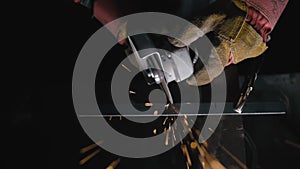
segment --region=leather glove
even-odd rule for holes
[[[203,64],[206,66],[194,73],[194,77],[187,80],[188,85],[199,86],[209,84],[214,79],[221,74],[225,67],[232,63],[236,64],[248,58],[256,57],[262,54],[267,48],[266,44],[257,30],[250,24],[246,21],[247,11],[248,9],[245,3],[240,0],[232,0],[227,8],[220,8],[217,12],[214,11],[205,16],[201,16],[192,22],[204,33],[198,33],[194,30],[188,28],[182,31],[180,39],[183,39],[191,44],[196,40],[209,33],[213,36],[208,37],[211,41],[214,47],[211,51],[207,61]],[[169,42],[178,47],[182,47],[184,44],[177,40],[170,38]]]

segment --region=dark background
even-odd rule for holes
[[[9,168],[25,167],[36,168],[80,168],[78,162],[83,157],[79,152],[80,148],[92,143],[82,130],[76,118],[72,105],[71,86],[73,69],[79,52],[86,41],[101,25],[93,19],[90,11],[86,8],[69,0],[53,1],[16,1],[1,5],[8,10],[2,11],[2,39],[2,58],[3,78],[3,95],[4,101],[1,113],[5,115],[2,119],[5,125],[3,138],[4,156],[10,158],[2,163]],[[275,74],[298,73],[300,69],[298,61],[299,39],[297,21],[299,6],[299,1],[290,1],[271,35],[272,39],[269,43],[269,48],[266,53],[265,61],[260,74]],[[286,166],[299,165],[295,159],[299,159],[299,150],[279,144],[283,147],[271,143],[275,138],[280,137],[280,133],[290,132],[293,138],[299,138],[299,134],[295,128],[284,125],[281,132],[272,134],[257,133],[257,138],[261,139],[265,144],[259,146],[261,168],[296,168]],[[277,119],[274,123],[271,117],[259,117],[248,120],[253,129],[253,122],[259,122],[266,131],[273,131],[271,126],[277,126]],[[90,164],[90,168],[106,168],[102,164],[108,164],[114,157],[108,153],[104,152],[97,156],[97,160],[105,160],[98,166]],[[105,155],[112,158],[104,158]]]

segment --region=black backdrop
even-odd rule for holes
[[[51,1],[21,1],[7,2],[3,4],[2,19],[2,56],[3,90],[4,105],[1,112],[5,115],[2,119],[6,125],[3,140],[8,141],[3,144],[4,149],[9,150],[2,153],[10,160],[5,160],[3,164],[8,166],[7,168],[25,167],[36,168],[79,168],[78,162],[82,157],[79,152],[80,147],[92,143],[84,133],[78,123],[72,108],[71,88],[72,72],[78,54],[85,42],[101,25],[96,21],[92,19],[90,11],[84,7],[69,0],[53,0]],[[299,1],[290,1],[274,30],[272,36],[261,73],[270,74],[299,72],[298,59],[299,39],[297,21],[299,6]],[[104,168],[105,166],[94,167],[92,168]]]

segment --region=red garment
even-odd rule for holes
[[[267,41],[267,38],[275,26],[277,22],[285,8],[289,0],[242,0],[247,4],[248,8],[248,14],[246,20],[249,23],[259,32],[265,42]],[[118,18],[122,16],[119,8],[116,6],[114,1],[110,0],[94,0],[94,15],[101,23],[105,24]],[[115,24],[108,28],[114,36],[118,37],[118,35],[120,24]],[[76,2],[80,2],[82,0],[73,0]]]
[[[289,0],[242,0],[247,4],[248,8],[248,15],[246,21],[248,22],[260,33],[266,43],[267,37],[274,28],[276,24],[284,10]]]
[[[114,1],[110,0],[94,0],[94,7],[93,9],[95,18],[96,18],[104,25],[108,23],[117,19],[122,16],[121,11]],[[115,22],[112,24],[106,25],[107,29],[119,40],[120,45],[125,43],[125,40],[123,39],[118,39],[120,38],[119,33],[121,33],[121,25],[125,23]]]

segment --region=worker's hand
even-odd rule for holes
[[[217,26],[223,22],[226,16],[225,14],[211,14],[211,15],[201,18],[197,19],[193,21],[193,24],[199,28],[198,30],[196,27],[192,26],[180,31],[178,36],[181,41],[178,40],[170,37],[169,40],[170,43],[177,47],[183,47],[187,45],[189,45],[201,37],[202,37],[206,34],[214,30]]]
[[[201,61],[205,61],[203,68],[194,73],[194,77],[189,79],[186,81],[189,85],[198,86],[204,85],[209,83],[219,75],[220,75],[227,63],[230,63],[230,52],[228,47],[227,49],[223,42],[217,48],[213,48],[210,53],[207,59],[201,59]],[[214,31],[218,26],[224,22],[226,15],[224,14],[212,14],[206,17],[197,19],[193,22],[199,29],[192,27],[182,30],[179,34],[179,39],[182,41],[172,38],[168,39],[170,43],[177,47],[183,47],[191,44],[208,33]],[[219,53],[222,52],[222,55]]]
[[[194,72],[194,76],[187,80],[187,83],[191,85],[198,86],[208,84],[218,76],[221,74],[225,67],[231,64],[236,64],[248,58],[260,56],[267,48],[266,44],[261,36],[254,26],[247,22],[246,19],[247,5],[240,0],[233,0],[233,4],[230,8],[219,13],[212,13],[205,17],[202,16],[192,22],[200,29],[195,30],[188,28],[180,33],[180,39],[185,42],[185,44],[175,39],[171,38],[168,41],[175,46],[180,47],[191,44],[203,36],[211,32],[208,37],[213,45],[215,47],[211,49],[209,58],[200,58],[204,63],[204,67],[201,69]]]

